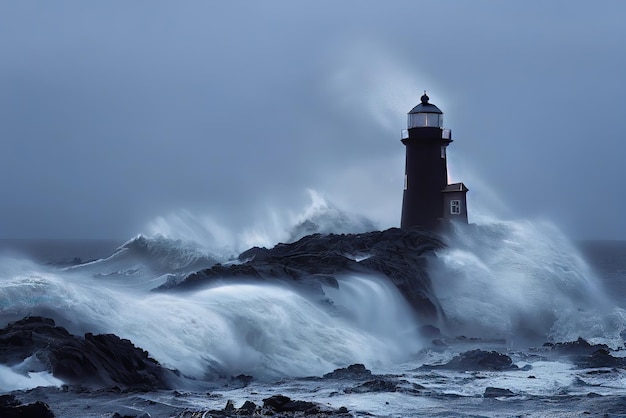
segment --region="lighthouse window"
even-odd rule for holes
[[[443,145],[441,148],[441,158],[444,159],[446,158],[446,149]]]
[[[419,113],[415,114],[410,114],[409,117],[409,128],[420,127],[424,127],[428,126],[427,121],[427,114],[423,113]]]
[[[461,213],[461,201],[459,200],[451,200],[450,203],[450,213],[454,215],[462,214]]]
[[[408,128],[423,127],[437,127],[441,128],[443,125],[443,114],[427,113],[416,113],[414,114],[409,114],[408,124]]]

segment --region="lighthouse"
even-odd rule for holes
[[[462,183],[448,184],[447,165],[447,147],[453,142],[450,129],[443,129],[443,112],[433,104],[429,103],[429,98],[425,91],[420,103],[408,113],[408,128],[402,132],[402,142],[406,147],[405,175],[401,221],[401,228],[409,228],[415,226],[420,226],[430,230],[435,230],[439,228],[444,220],[457,221],[467,223],[467,210],[466,199],[467,187]]]

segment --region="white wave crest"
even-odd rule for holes
[[[522,339],[526,337],[542,339],[550,338],[559,341],[574,340],[580,336],[592,340],[602,339],[605,343],[621,341],[620,334],[626,323],[618,312],[614,310],[592,270],[565,236],[554,226],[546,222],[514,221],[500,221],[492,219],[479,225],[459,226],[447,238],[449,247],[437,253],[441,261],[432,271],[433,286],[446,314],[445,327],[451,332],[459,334],[494,336]]]
[[[348,212],[334,205],[315,190],[307,189],[310,202],[306,207],[295,212],[288,209],[266,209],[263,219],[245,226],[239,231],[229,231],[221,226],[221,223],[211,216],[195,214],[185,209],[156,219],[148,225],[148,237],[159,237],[189,243],[193,243],[222,259],[228,259],[253,246],[272,247],[280,242],[292,242],[312,233],[328,234],[333,233],[358,233],[371,231],[377,229],[376,224],[363,216]]]

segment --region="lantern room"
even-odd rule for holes
[[[408,114],[408,129],[417,128],[428,127],[443,128],[443,112],[436,106],[428,102],[429,98],[425,92],[421,99],[421,103],[414,107]]]

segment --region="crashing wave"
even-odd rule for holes
[[[178,239],[171,239],[161,236],[157,236],[149,238],[143,235],[139,235],[120,246],[109,259],[130,258],[148,263],[151,266],[164,273],[170,272],[187,271],[195,271],[199,269],[206,268],[220,261],[223,261],[221,257],[209,253],[193,242],[188,242]]]
[[[168,281],[175,281],[180,280],[190,273],[210,267],[225,260],[200,247],[196,243],[170,239],[160,236],[149,238],[141,234],[121,245],[110,257],[88,263],[69,267],[65,270],[70,273],[79,274],[85,272],[89,273],[94,277],[100,278],[113,282],[117,282],[121,285],[145,289],[150,289]]]
[[[620,333],[626,325],[623,313],[606,308],[612,306],[591,269],[566,237],[550,223],[535,223],[528,221],[510,221],[488,220],[478,225],[456,225],[446,239],[448,247],[437,252],[439,262],[430,271],[435,293],[446,315],[445,329],[452,334],[458,334],[538,340],[571,341],[581,336],[591,341],[608,343],[621,342]]]
[[[338,208],[323,198],[315,191],[309,190],[309,194],[312,202],[309,208],[301,215],[299,220],[291,227],[287,242],[294,242],[304,237],[315,233],[326,234],[335,233],[333,234],[363,233],[377,230],[378,228],[375,223],[363,216],[349,213]]]

